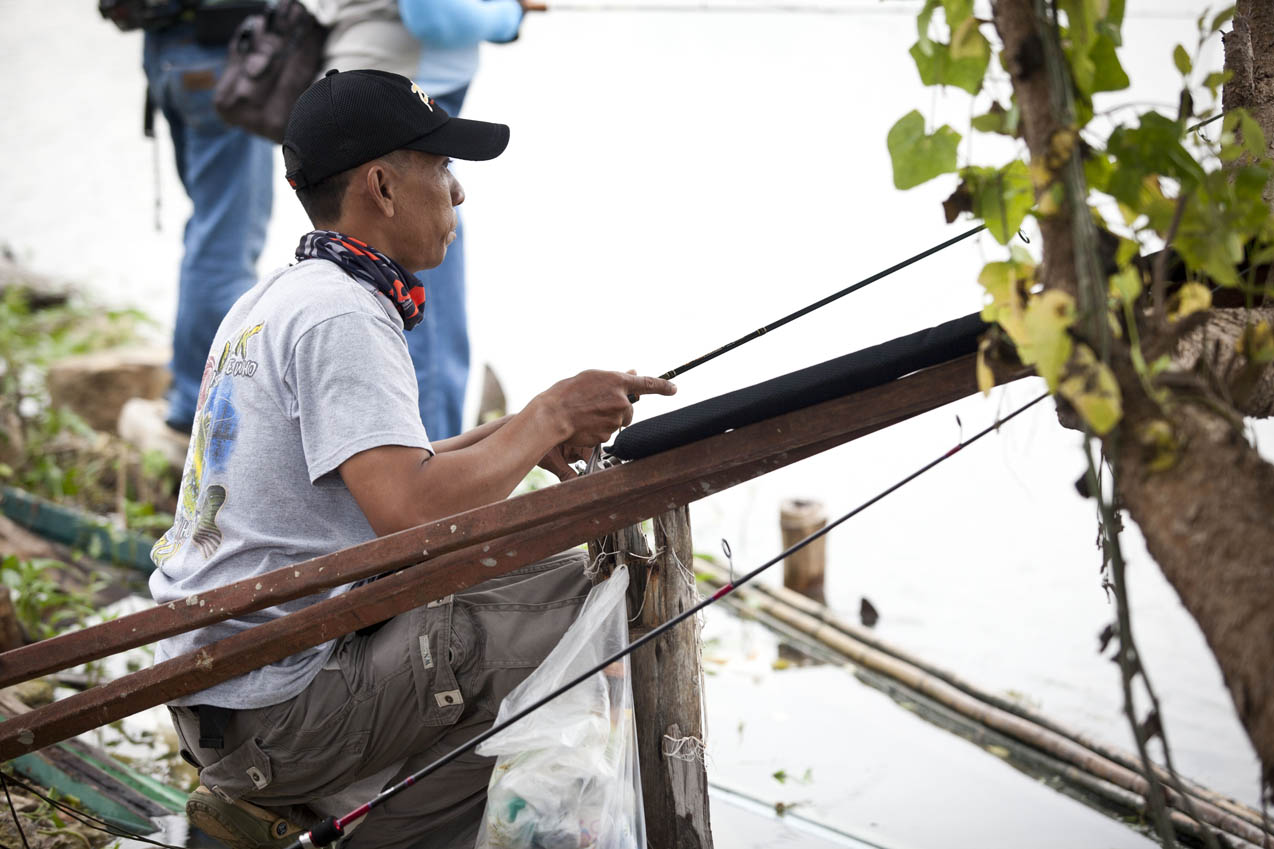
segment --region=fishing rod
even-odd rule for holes
[[[833,15],[849,14],[866,15],[915,15],[920,5],[915,3],[857,3],[810,0],[760,0],[754,3],[743,0],[603,0],[596,2],[573,0],[553,0],[549,2],[536,2],[532,0],[522,0],[523,9],[528,12],[650,12],[803,13]]]
[[[761,565],[724,585],[713,594],[644,634],[624,648],[502,722],[498,723],[420,770],[381,792],[369,801],[340,817],[329,817],[307,832],[300,835],[287,849],[318,849],[334,842],[343,836],[346,828],[392,798],[565,693],[668,631],[753,579],[764,571],[827,534],[845,522],[1002,426],[1047,397],[1049,393],[1044,393],[950,449],[838,518],[794,544]]]
[[[669,380],[765,334],[853,292],[980,232],[985,229],[987,225],[980,225],[932,247],[856,283],[806,306],[770,324],[761,327],[727,344],[660,375],[660,379]]]
[[[710,352],[689,361],[660,375],[662,380],[669,380],[696,367],[712,360],[790,322],[913,264],[986,229],[986,225],[980,225],[927,249],[783,317],[746,334]],[[629,394],[628,401],[635,404],[639,397]]]

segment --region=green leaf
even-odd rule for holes
[[[1064,29],[1063,43],[1065,52],[1071,66],[1072,77],[1079,92],[1086,96],[1092,94],[1096,70],[1094,61],[1089,55],[1097,34],[1096,25],[1098,18],[1096,0],[1058,0],[1057,6],[1066,13],[1067,25]]]
[[[1114,171],[1114,165],[1111,159],[1103,154],[1096,154],[1087,158],[1083,162],[1086,183],[1092,189],[1103,192],[1107,191],[1111,176]]]
[[[784,769],[780,769],[771,774],[773,778],[780,783],[785,783],[788,777]]]
[[[1107,365],[1097,360],[1091,349],[1084,345],[1079,345],[1075,351],[1075,358],[1057,389],[1076,409],[1095,434],[1105,435],[1116,425],[1122,416],[1122,397],[1118,383]]]
[[[1001,169],[981,168],[966,168],[961,172],[973,198],[973,213],[986,223],[989,232],[1002,244],[1007,244],[1016,234],[1023,220],[1034,204],[1035,200],[1034,188],[1028,166],[1020,160],[1016,160]]]
[[[917,17],[918,42],[917,46],[923,54],[928,55],[932,53],[933,46],[928,34],[929,32],[934,11],[939,7],[941,0],[927,0]]]
[[[1266,151],[1266,143],[1263,131],[1260,126],[1247,110],[1239,110],[1239,124],[1243,147],[1251,155],[1258,158],[1264,156]]]
[[[1262,195],[1271,173],[1270,162],[1264,160],[1234,166],[1210,173],[1190,196],[1182,214],[1174,245],[1191,271],[1201,271],[1217,283],[1228,286],[1240,285],[1237,267],[1244,262],[1244,244],[1251,239],[1262,235],[1270,225],[1270,216]],[[1170,225],[1175,204],[1169,200],[1165,209],[1155,209],[1150,222],[1162,236]]]
[[[1116,274],[1109,278],[1110,293],[1125,303],[1133,303],[1141,293],[1143,286],[1140,271],[1135,266],[1129,265]]]
[[[925,86],[940,85],[953,85],[975,95],[979,92],[989,63],[990,49],[986,39],[975,29],[976,37],[972,43],[986,46],[982,55],[969,55],[962,58],[954,58],[949,45],[931,41],[928,54],[923,50],[920,41],[909,50],[915,62],[922,82]]]
[[[1115,46],[1121,46],[1122,42],[1121,32],[1125,11],[1125,0],[1110,0],[1106,15],[1098,22],[1097,29],[1108,37]]]
[[[1063,367],[1071,356],[1073,344],[1068,331],[1074,321],[1075,309],[1073,297],[1059,290],[1053,289],[1031,298],[1027,305],[1024,317],[1024,323],[1027,339],[1018,346],[1024,364],[1034,365],[1038,374],[1045,379],[1050,391],[1057,391],[1058,383]]]
[[[898,121],[889,131],[887,141],[893,168],[894,184],[899,189],[909,189],[945,173],[955,172],[957,166],[957,150],[961,136],[945,124],[932,135],[926,135],[924,131],[924,118],[917,110],[913,110]]]
[[[953,31],[968,19],[972,17],[973,11],[973,0],[942,0],[942,4],[946,17],[947,24]]]
[[[981,132],[1001,134],[1016,137],[1019,131],[1020,111],[1015,100],[1007,111],[999,102],[993,102],[988,112],[982,115],[976,116],[971,120],[972,128]]]
[[[1145,212],[1144,200],[1141,195],[1145,179],[1149,174],[1170,177],[1179,181],[1183,191],[1191,191],[1205,178],[1203,169],[1181,144],[1182,127],[1175,121],[1156,112],[1147,112],[1141,116],[1140,125],[1134,128],[1121,127],[1112,133],[1107,145],[1107,152],[1117,160],[1117,167],[1109,182],[1108,192],[1121,202],[1138,211]]]
[[[1094,73],[1091,85],[1091,92],[1119,91],[1129,87],[1130,81],[1118,58],[1116,50],[1117,42],[1107,34],[1101,33],[1095,40],[1089,55],[1093,63]]]
[[[1217,97],[1218,89],[1228,81],[1233,75],[1231,71],[1212,72],[1204,78],[1203,85],[1208,88],[1213,97]]]
[[[1234,17],[1235,13],[1235,6],[1231,5],[1217,14],[1212,21],[1210,31],[1213,33],[1219,31],[1222,26]]]
[[[1181,44],[1177,44],[1173,52],[1173,57],[1174,63],[1183,77],[1188,77],[1192,70],[1192,63],[1189,54]]]
[[[952,38],[949,51],[950,56],[953,61],[968,59],[974,59],[984,62],[989,61],[990,51],[990,44],[980,30],[977,18],[969,17],[953,29]]]
[[[1121,268],[1130,263],[1133,258],[1140,255],[1140,244],[1134,240],[1120,237],[1119,244],[1115,256],[1116,265]]]

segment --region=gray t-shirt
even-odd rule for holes
[[[150,590],[156,603],[167,603],[372,539],[375,535],[336,469],[353,454],[385,444],[432,449],[418,413],[416,381],[399,314],[387,298],[327,260],[314,259],[274,272],[238,300],[220,324],[205,368],[174,526],[154,545]],[[180,705],[210,704],[236,709],[262,708],[294,697],[311,682],[331,653],[331,642],[170,703]],[[158,663],[345,591],[348,585],[163,640],[157,646]]]

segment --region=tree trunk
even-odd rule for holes
[[[1111,363],[1124,397],[1124,418],[1103,441],[1109,455],[1117,458],[1116,474],[1122,503],[1143,532],[1148,549],[1200,627],[1219,664],[1241,720],[1256,749],[1267,781],[1274,780],[1274,583],[1274,471],[1243,437],[1239,416],[1201,398],[1182,397],[1166,412],[1146,397],[1126,353],[1115,352]],[[1063,128],[1054,81],[1043,71],[1042,44],[1054,36],[1037,17],[1032,0],[998,0],[994,16],[1022,117],[1025,138],[1032,156],[1044,158],[1054,133]],[[1045,260],[1040,276],[1045,285],[1077,294],[1077,251],[1068,210],[1040,219]],[[1274,81],[1268,68],[1274,61],[1274,8],[1260,0],[1239,5],[1239,15],[1249,15],[1233,29],[1251,32],[1252,88],[1265,103],[1274,103],[1268,92]],[[1148,422],[1167,419],[1182,448],[1177,464],[1165,471],[1151,470],[1153,455],[1140,449],[1139,434]],[[1274,140],[1274,115],[1259,116],[1270,140]],[[1226,42],[1227,58],[1245,53],[1233,37]]]

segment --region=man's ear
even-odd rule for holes
[[[364,175],[364,180],[368,201],[387,218],[394,218],[396,195],[396,175],[393,169],[379,160],[372,163]]]

